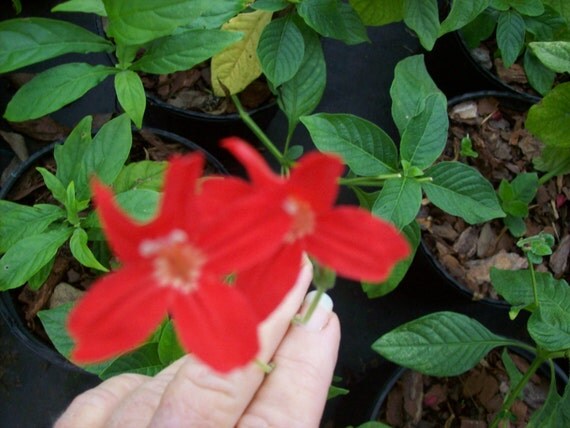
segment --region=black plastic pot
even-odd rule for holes
[[[0,292],[0,313],[11,332],[29,348],[34,352],[53,363],[61,366],[66,369],[73,370],[85,373],[83,370],[72,364],[54,349],[40,340],[30,332],[23,321],[14,304],[14,295],[10,292]],[[144,130],[162,138],[166,141],[179,144],[184,147],[193,152],[200,152],[205,156],[207,163],[214,172],[218,174],[227,174],[227,171],[220,161],[202,148],[191,141],[170,132],[152,128],[144,128]],[[0,199],[5,199],[13,187],[21,177],[25,173],[38,164],[41,160],[46,158],[52,154],[55,146],[61,142],[50,144],[35,152],[11,175],[4,186],[0,190]]]
[[[500,79],[494,72],[484,67],[475,59],[460,32],[456,31],[446,34],[438,39],[431,52],[426,53],[426,66],[437,85],[449,96],[456,96],[467,92],[485,90],[504,92],[520,97],[533,105],[541,100],[541,96],[520,91]]]
[[[244,123],[237,113],[221,115],[214,115],[202,112],[183,109],[170,105],[147,91],[147,104],[144,119],[146,125],[166,129],[188,138],[207,148],[219,157],[224,155],[218,152],[218,144],[220,139],[231,136],[237,136],[251,142],[256,142],[257,138]],[[253,120],[263,129],[267,127],[277,111],[277,103],[273,100],[255,109],[248,111]]]
[[[475,299],[474,293],[467,286],[450,274],[443,264],[439,260],[422,238],[420,250],[429,261],[430,264],[440,277],[444,283],[457,291],[462,295],[472,300],[505,309],[509,307],[508,303],[504,301],[486,297],[479,299]],[[460,95],[453,98],[448,101],[448,111],[455,106],[468,101],[491,97],[500,100],[502,105],[512,110],[519,111],[525,111],[529,109],[532,104],[527,98],[518,93],[514,93],[495,91],[480,91]],[[423,237],[425,232],[421,232]]]
[[[381,414],[389,394],[404,374],[411,370],[397,365],[393,369],[390,375],[384,383],[380,385],[379,390],[377,390],[376,395],[371,408],[369,419],[371,421],[375,421],[379,420]],[[558,392],[562,394],[568,381],[568,375],[564,369],[554,362],[554,366]],[[529,361],[533,358],[532,354],[525,350],[517,348],[509,348],[509,351]],[[551,373],[549,364],[545,363],[537,369],[537,374],[545,378],[550,379]]]

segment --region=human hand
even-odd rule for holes
[[[299,309],[312,279],[312,265],[306,260],[291,292],[277,309],[260,327],[261,350],[258,360],[275,363],[275,369],[267,376],[254,361],[247,366],[224,375],[213,371],[189,355],[180,359],[154,377],[132,374],[119,375],[78,396],[55,424],[55,428],[144,427],[239,427],[243,428],[284,427],[317,427],[321,418],[336,362],[340,338],[339,320],[332,311],[332,303],[326,295],[322,297],[316,310],[307,324],[290,323]],[[307,309],[308,301],[301,306],[301,314]]]

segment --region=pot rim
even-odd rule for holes
[[[376,397],[371,412],[370,410],[369,421],[375,421],[379,417],[380,411],[390,392],[395,385],[405,372],[413,370],[402,366],[398,365],[393,370],[387,381],[382,384]],[[532,358],[533,353],[525,349],[509,346],[500,346],[493,349],[486,354],[485,357],[491,352],[507,348],[511,352],[520,356],[528,361]],[[569,381],[569,376],[561,366],[554,359],[552,360],[557,381],[563,384],[567,384]],[[550,377],[549,363],[546,360],[539,368],[537,373],[544,377]],[[473,369],[472,368],[461,374],[454,376],[446,376],[449,377],[457,377]],[[431,376],[437,378],[443,378],[436,376]]]
[[[488,304],[497,308],[506,309],[510,308],[510,304],[504,300],[485,297],[478,299],[474,299],[474,293],[461,282],[452,275],[448,271],[439,260],[439,259],[428,246],[425,242],[424,237],[424,233],[422,230],[420,244],[420,248],[430,263],[441,277],[442,276],[447,283],[452,285],[457,290],[466,297],[470,297],[473,302]],[[500,100],[509,99],[517,103],[521,103],[525,106],[523,110],[528,110],[533,104],[523,96],[509,92],[490,90],[481,90],[483,91],[469,92],[453,97],[448,102],[448,110],[453,107],[463,102],[471,100],[477,100],[483,98],[496,98]]]
[[[523,91],[519,91],[499,78],[498,75],[483,67],[475,59],[471,53],[469,48],[460,30],[457,30],[452,32],[452,33],[456,39],[460,49],[466,57],[469,63],[470,63],[487,79],[503,91],[510,93],[514,95],[518,95],[534,105],[542,100],[542,96],[535,95]]]

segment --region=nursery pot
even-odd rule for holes
[[[258,140],[241,119],[237,113],[217,115],[175,107],[162,100],[155,95],[147,91],[146,96],[147,103],[144,121],[149,126],[158,126],[189,138],[206,147],[217,156],[224,156],[224,153],[218,153],[218,144],[220,139],[231,136],[237,136],[252,142]],[[247,112],[262,129],[267,127],[277,112],[277,104],[275,99]]]
[[[491,265],[505,269],[521,269],[526,262],[526,258],[518,249],[514,249],[517,237],[511,245],[501,232],[503,226],[500,218],[483,225],[470,227],[456,217],[446,215],[433,207],[424,207],[425,211],[420,216],[424,222],[421,248],[445,283],[450,285],[473,300],[480,300],[490,304],[508,307],[505,302],[488,295],[489,281],[480,282],[481,270],[477,265],[487,264],[487,270]],[[464,102],[468,102],[466,110],[475,105],[479,114],[479,102],[483,103],[481,109],[489,108],[481,101],[487,98],[498,100],[497,111],[503,111],[493,120],[494,113],[489,114],[485,130],[481,125],[468,125],[463,131],[463,120],[451,121],[448,144],[443,155],[450,159],[457,157],[457,146],[460,132],[466,133],[472,132],[474,148],[476,143],[482,147],[479,165],[484,166],[493,176],[495,191],[498,187],[498,176],[504,173],[509,182],[515,174],[507,168],[523,162],[523,141],[527,150],[533,150],[536,140],[526,134],[522,134],[520,145],[503,141],[494,130],[494,126],[506,126],[505,112],[514,112],[512,117],[522,122],[520,113],[528,110],[530,104],[523,96],[496,92],[478,92],[457,97],[449,101],[449,112],[457,106],[463,111]],[[468,287],[463,279],[468,279],[477,282],[477,286]],[[527,228],[538,228],[543,223],[527,223]],[[533,213],[541,213],[549,208],[537,207]],[[461,261],[473,258],[474,252],[479,255],[471,263]],[[494,250],[498,251],[505,246],[505,254],[496,254]],[[563,219],[559,224],[564,234]],[[487,249],[478,248],[486,242]],[[478,162],[470,160],[465,159],[465,163]],[[501,130],[500,133],[507,134],[507,130]],[[509,130],[515,131],[514,124]],[[444,232],[452,234],[445,237]],[[494,155],[506,157],[500,159]],[[483,240],[484,232],[488,235]],[[444,255],[441,260],[437,255]],[[529,231],[528,236],[535,234]],[[520,173],[525,170],[521,166]],[[549,182],[540,187],[548,186]],[[475,291],[485,296],[477,295]]]
[[[468,46],[459,29],[448,33],[438,38],[432,50],[425,54],[427,69],[436,83],[448,97],[456,96],[468,92],[487,90],[499,91],[518,95],[532,104],[536,103],[543,98],[531,89],[532,92],[527,92],[516,86],[507,83],[499,77],[495,71],[495,64],[490,68],[483,65],[483,60],[476,57]],[[441,20],[446,17],[450,9],[450,1],[445,0],[440,2]],[[489,61],[493,61],[492,52]]]
[[[387,421],[387,407],[390,400],[391,414],[387,423],[394,422],[393,418],[404,418],[412,413],[427,417],[443,418],[432,423],[438,424],[429,426],[459,426],[457,418],[463,417],[470,419],[467,408],[461,413],[461,399],[465,403],[476,402],[481,416],[494,414],[491,409],[499,408],[502,403],[501,387],[508,376],[501,364],[497,364],[500,360],[499,349],[492,350],[485,358],[485,369],[480,363],[475,367],[460,375],[451,377],[435,377],[424,375],[401,366],[394,368],[389,378],[379,389],[370,412],[369,421]],[[541,398],[547,393],[551,374],[548,363],[544,363],[537,371],[529,383],[531,388],[522,401],[531,408],[535,405],[541,406],[537,397]],[[561,367],[554,363],[558,393],[563,393],[569,377]],[[534,356],[529,352],[518,348],[508,349],[512,358],[529,363]],[[471,420],[467,420],[464,426],[479,426]],[[393,392],[396,387],[399,392]],[[459,394],[456,399],[454,393]],[[444,422],[444,415],[448,417]],[[498,373],[498,377],[492,376]],[[525,392],[529,388],[528,383]]]
[[[13,335],[34,353],[42,358],[71,372],[82,372],[86,377],[94,377],[70,362],[52,347],[31,332],[23,318],[22,310],[19,306],[16,295],[20,289],[18,288],[10,291],[0,292],[0,314]],[[151,128],[142,128],[167,143],[179,145],[189,151],[203,153],[210,169],[215,173],[222,174],[227,173],[220,161],[208,152],[191,141],[169,132]],[[6,199],[22,175],[52,154],[55,146],[61,143],[52,143],[33,153],[10,177],[0,191],[0,199]]]
[[[456,31],[451,34],[457,41],[460,50],[467,61],[477,72],[481,74],[488,83],[490,89],[508,92],[519,95],[530,103],[534,104],[540,101],[542,97],[533,90],[530,90],[533,92],[528,92],[506,82],[500,78],[498,74],[494,71],[495,66],[490,69],[482,65],[482,61],[477,59],[467,45],[465,40],[460,31]]]

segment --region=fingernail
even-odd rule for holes
[[[319,331],[326,327],[328,323],[334,306],[331,298],[326,294],[321,294],[317,306],[311,316],[305,323],[301,322],[297,324],[301,327],[311,331]],[[300,313],[301,319],[308,311],[313,301],[317,296],[317,291],[311,291],[306,296]]]

